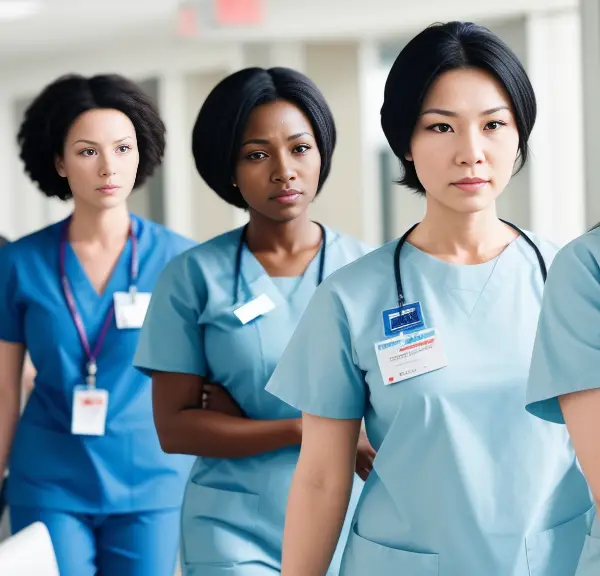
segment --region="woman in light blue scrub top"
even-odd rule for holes
[[[282,576],[323,576],[349,499],[352,456],[362,417],[377,455],[357,507],[340,572],[341,576],[573,576],[592,514],[590,497],[565,431],[531,416],[523,409],[527,377],[546,271],[557,249],[551,243],[498,219],[495,205],[517,166],[527,160],[527,141],[536,116],[535,95],[525,72],[514,53],[486,28],[469,23],[455,22],[428,27],[404,47],[389,73],[381,116],[383,130],[403,169],[402,183],[425,196],[426,214],[421,222],[401,237],[330,276],[317,290],[266,389],[303,413],[302,448],[287,505]]]
[[[182,514],[182,565],[185,576],[266,576],[280,573],[284,517],[289,487],[298,456],[302,432],[300,413],[264,391],[264,387],[317,286],[330,273],[365,254],[370,249],[356,239],[310,221],[307,211],[328,177],[336,137],[333,117],[321,93],[306,76],[286,68],[247,68],[228,77],[216,86],[201,108],[193,133],[193,152],[200,175],[219,196],[233,206],[248,210],[249,224],[212,239],[173,261],[158,281],[142,331],[135,364],[153,377],[155,421],[164,451],[198,455],[187,486]],[[366,478],[373,456],[371,447],[363,437],[355,469]],[[358,497],[363,480],[353,473],[353,503]],[[326,574],[338,574],[340,555],[333,560]],[[338,550],[343,551],[344,535]]]
[[[544,295],[532,360],[527,395],[527,410],[546,421],[565,425],[572,438],[577,457],[586,476],[597,508],[600,501],[600,332],[598,328],[600,320],[600,228],[596,228],[566,245],[557,255],[549,271],[547,287]],[[600,522],[596,514],[591,530],[587,536],[578,567],[577,576],[595,576],[600,574]]]
[[[49,84],[27,109],[19,135],[21,156],[28,174],[46,196],[75,202],[72,216],[0,248],[0,478],[4,471],[10,451],[8,491],[12,530],[16,533],[37,520],[48,526],[62,576],[165,576],[174,574],[177,559],[180,509],[186,480],[193,461],[185,456],[167,455],[161,450],[153,422],[150,379],[133,368],[132,361],[147,304],[158,276],[169,261],[194,243],[152,222],[128,213],[126,201],[133,188],[143,184],[163,158],[164,126],[152,101],[134,83],[117,76],[68,76]],[[26,349],[37,371],[34,390],[18,422],[20,375]]]

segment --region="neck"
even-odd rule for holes
[[[108,210],[98,210],[76,203],[69,227],[69,238],[71,242],[82,243],[99,243],[105,246],[109,246],[122,242],[129,232],[130,222],[130,217],[125,204]]]
[[[304,249],[308,246],[320,242],[320,230],[317,225],[310,221],[306,213],[290,221],[278,222],[263,216],[255,212],[251,212],[246,237],[248,248],[253,252],[285,251],[291,253]]]
[[[410,236],[409,241],[423,251],[457,263],[479,263],[495,257],[516,237],[517,233],[499,220],[497,216],[495,203],[488,208],[475,213],[461,213],[450,210],[428,196],[426,214],[423,220]]]

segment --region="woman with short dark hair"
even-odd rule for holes
[[[328,274],[370,251],[363,243],[310,220],[307,211],[327,179],[336,138],[333,116],[319,89],[305,76],[292,70],[251,68],[232,74],[215,87],[202,106],[193,133],[193,153],[200,175],[223,200],[248,211],[249,224],[218,236],[173,261],[159,280],[143,330],[134,364],[152,375],[155,422],[164,451],[198,456],[187,486],[182,515],[182,564],[186,576],[256,576],[280,574],[281,545],[287,496],[302,437],[300,414],[264,392],[265,385],[313,292]],[[367,477],[373,455],[369,443],[363,438],[355,468],[360,476]],[[328,574],[338,574],[339,556],[328,566]],[[363,483],[355,474],[353,482],[355,500]]]
[[[0,477],[10,455],[10,478],[7,485],[12,528],[15,532],[38,520],[49,528],[62,576],[124,575],[131,576],[163,576],[174,573],[178,546],[179,509],[191,459],[162,453],[152,420],[150,380],[131,366],[139,332],[154,284],[167,262],[194,243],[157,224],[129,213],[126,202],[133,189],[141,185],[161,162],[165,146],[164,127],[154,103],[136,84],[117,75],[88,77],[65,76],[48,85],[27,109],[18,136],[24,168],[45,196],[74,200],[73,215],[1,248],[0,254]],[[35,387],[19,421],[20,380],[26,350],[37,370]]]
[[[565,431],[530,416],[524,409],[525,389],[546,272],[557,249],[552,244],[498,218],[495,205],[517,166],[525,160],[536,109],[534,91],[514,52],[486,28],[471,23],[455,22],[426,28],[403,49],[389,72],[381,115],[382,129],[404,169],[403,184],[426,195],[426,215],[400,238],[330,276],[316,292],[266,389],[304,413],[301,453],[289,496],[285,530],[282,575],[287,576],[323,576],[332,555],[349,499],[353,456],[362,418],[377,455],[354,517],[340,572],[344,576],[573,576],[593,511],[589,494]]]

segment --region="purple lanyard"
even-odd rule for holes
[[[76,303],[66,272],[66,250],[68,241],[69,219],[63,227],[60,246],[60,272],[62,287],[69,309],[87,358],[87,376],[86,381],[89,387],[95,388],[97,368],[96,360],[101,350],[114,315],[114,305],[111,304],[105,320],[98,337],[95,347],[91,349],[83,321],[77,309]],[[131,253],[131,266],[129,291],[133,299],[135,296],[139,265],[137,240],[131,223],[129,230],[129,237],[132,246]]]

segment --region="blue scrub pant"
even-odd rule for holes
[[[48,527],[55,551],[61,576],[168,576],[172,576],[175,572],[180,530],[180,508],[121,515],[100,515],[80,514],[57,510],[23,507],[10,507],[11,529],[14,534],[38,520]]]

